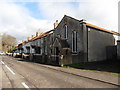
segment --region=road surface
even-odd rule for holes
[[[25,61],[20,59],[14,58],[10,56],[0,56],[0,82],[3,82],[0,85],[0,87],[5,88],[27,88],[25,89],[34,88],[118,88],[117,86],[106,83],[101,82],[85,78],[70,74],[59,71],[54,70],[49,68],[43,67],[43,65],[36,63]]]

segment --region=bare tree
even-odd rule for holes
[[[7,34],[3,34],[2,37],[2,47],[3,51],[7,51],[8,49],[12,49],[17,45],[17,41],[15,37],[12,36]]]

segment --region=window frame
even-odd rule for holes
[[[64,38],[67,39],[68,37],[68,26],[66,24],[64,27]]]
[[[72,34],[72,53],[77,53],[77,31],[73,31]]]

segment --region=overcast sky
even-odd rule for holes
[[[67,15],[75,18],[80,20],[83,19],[87,20],[87,22],[91,23],[110,30],[118,32],[118,1],[120,0],[48,0],[50,1],[46,0],[1,0],[0,3],[0,32],[9,34],[17,38],[18,41],[24,40],[29,36],[34,35],[36,31],[44,32],[49,30],[53,29],[53,24],[55,21],[56,20],[60,21],[64,15]]]

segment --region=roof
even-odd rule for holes
[[[101,30],[99,31],[103,31],[113,34],[120,36],[120,33],[119,33],[105,29],[92,24],[88,23],[86,23],[87,26],[95,28]]]
[[[88,23],[85,21],[84,20],[84,19],[79,20],[74,18],[70,16],[64,15],[63,19],[64,17],[68,17],[72,19],[73,19],[82,23],[85,23],[87,26],[98,29],[98,30],[106,32],[120,36],[120,33],[109,30],[105,29],[101,27],[99,27],[95,25]]]
[[[34,37],[34,38],[31,39],[27,41],[24,41],[18,44],[18,46],[21,44],[26,43],[30,41],[32,41],[40,38],[49,34],[53,31],[55,30],[51,30],[49,31],[44,33]]]
[[[24,43],[19,43],[18,46],[22,45]]]
[[[28,42],[26,41],[24,41],[20,43],[19,42],[18,46],[23,44],[24,43]]]
[[[105,29],[92,24],[86,22],[85,23],[83,19],[81,20],[76,19],[71,17],[71,16],[64,15],[63,19],[61,21],[66,17],[73,19],[81,23],[84,23],[89,27],[95,28],[97,30],[102,31],[116,35],[120,36],[120,33],[119,33]],[[40,36],[35,36],[35,37],[27,41],[21,42],[24,43],[38,39],[45,36],[49,34],[53,31],[55,30],[51,30],[49,31],[44,33],[39,35]],[[59,26],[59,25],[61,22],[57,25]],[[64,42],[64,41],[65,40],[61,41]]]
[[[34,37],[34,38],[31,39],[25,42],[27,42],[32,41],[40,38],[49,34],[53,31],[55,30],[51,30],[49,31],[44,33]]]

